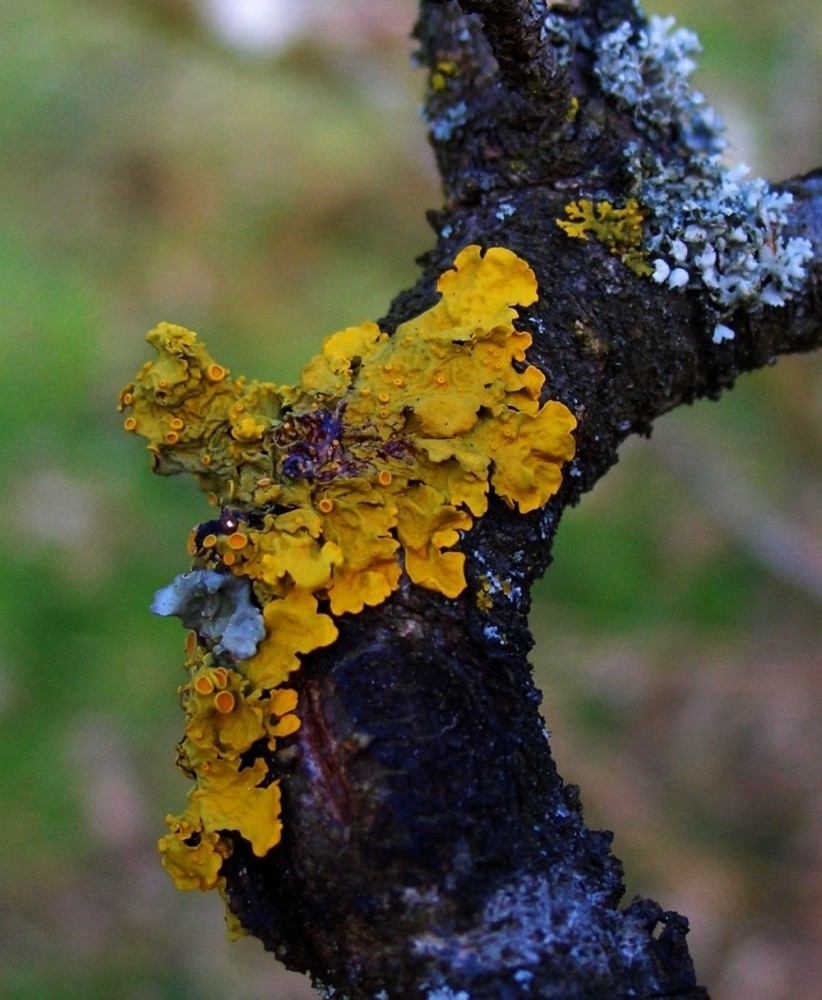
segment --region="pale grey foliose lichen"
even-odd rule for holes
[[[747,177],[747,166],[727,167],[721,159],[725,144],[723,123],[689,81],[701,48],[695,33],[675,26],[674,18],[651,17],[645,26],[626,21],[593,42],[578,31],[572,20],[549,14],[545,22],[543,36],[559,49],[576,45],[593,51],[594,72],[604,93],[630,116],[638,132],[648,137],[652,143],[627,143],[622,156],[629,183],[626,197],[636,197],[645,213],[644,248],[653,267],[652,280],[671,289],[703,288],[715,305],[714,343],[733,338],[733,330],[724,321],[737,310],[783,306],[801,287],[815,250],[807,238],[783,235],[792,194],[774,191],[764,179]],[[664,158],[652,150],[658,140],[674,138],[675,151]]]
[[[604,91],[614,97],[620,106],[630,111],[635,121],[646,132],[665,133],[672,121],[678,124],[680,141],[692,154],[720,154],[726,145],[722,134],[723,124],[701,93],[691,87],[689,78],[697,65],[695,58],[702,50],[695,32],[682,28],[673,31],[675,19],[652,16],[647,27],[637,31],[628,21],[601,37],[596,52],[595,73]]]
[[[212,651],[216,657],[227,654],[234,660],[245,660],[253,656],[265,634],[263,616],[251,599],[251,589],[249,579],[210,570],[195,570],[176,577],[172,583],[157,592],[150,609],[158,615],[179,617],[185,627],[193,629],[201,639],[214,643]]]
[[[762,178],[746,178],[749,170],[744,164],[729,170],[720,160],[724,142],[721,121],[688,82],[700,47],[694,32],[674,28],[674,18],[651,17],[648,26],[637,31],[626,22],[600,40],[596,54],[595,72],[604,90],[630,112],[638,128],[656,137],[672,125],[681,145],[681,157],[667,160],[645,151],[627,150],[626,163],[633,179],[633,192],[648,212],[646,246],[654,267],[653,280],[672,289],[704,287],[719,310],[713,341],[731,340],[734,331],[721,321],[739,308],[780,307],[801,287],[814,248],[808,239],[785,236],[782,232],[793,197],[789,192],[776,192]]]

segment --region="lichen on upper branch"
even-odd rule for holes
[[[815,249],[807,238],[784,233],[793,196],[787,192],[776,192],[763,178],[747,178],[748,168],[742,165],[732,169],[723,164],[723,123],[689,81],[700,49],[695,33],[682,28],[674,29],[674,17],[627,20],[591,41],[583,32],[578,21],[548,13],[545,34],[570,57],[575,46],[586,49],[593,60],[594,76],[603,94],[629,120],[638,138],[625,142],[620,154],[626,208],[636,205],[642,220],[642,240],[631,244],[631,256],[624,256],[609,201],[596,202],[609,207],[609,218],[596,217],[590,200],[573,201],[565,209],[573,224],[583,213],[587,229],[621,255],[628,265],[671,290],[702,290],[715,312],[714,342],[734,337],[726,321],[738,310],[758,311],[765,307],[781,307],[802,288]],[[571,237],[584,234],[565,218],[556,221]]]

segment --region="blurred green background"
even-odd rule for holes
[[[329,331],[383,314],[392,295],[415,280],[414,257],[431,244],[423,210],[438,205],[437,182],[417,111],[423,80],[409,65],[413,0],[374,3],[337,0],[32,0],[0,8],[0,443],[5,493],[0,612],[0,772],[4,818],[0,886],[0,993],[10,998],[302,1000],[314,994],[251,940],[225,943],[220,899],[175,891],[154,855],[165,812],[181,808],[188,784],[172,765],[181,722],[174,689],[182,680],[182,629],[147,613],[153,592],[186,566],[185,535],[208,511],[191,482],[153,478],[140,443],[123,433],[113,398],[148,355],[143,333],[164,318],[199,330],[217,359],[237,372],[288,383]],[[717,1000],[813,1000],[822,981],[822,621],[822,359],[804,356],[746,379],[718,405],[705,403],[665,418],[649,442],[630,442],[621,463],[562,525],[552,568],[535,595],[536,665],[561,773],[581,785],[590,824],[614,829],[629,888],[690,916],[697,969]],[[697,81],[730,123],[731,157],[777,179],[822,164],[822,12],[816,0],[671,0],[647,5],[699,30],[707,53]]]

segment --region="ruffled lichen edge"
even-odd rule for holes
[[[562,465],[573,457],[575,418],[563,403],[543,398],[545,376],[525,359],[531,336],[515,328],[516,308],[537,301],[537,281],[529,266],[507,248],[467,246],[438,281],[439,302],[388,335],[370,321],[332,334],[305,368],[296,388],[231,377],[189,330],[163,322],[147,335],[157,354],[119,394],[127,430],[146,437],[154,471],[163,474],[190,472],[221,512],[192,531],[188,544],[194,567],[157,596],[155,611],[178,615],[190,628],[185,665],[189,676],[179,692],[187,720],[177,763],[194,782],[184,814],[167,818],[169,833],[159,841],[163,863],[180,889],[223,889],[220,867],[240,835],[263,857],[281,838],[280,784],[274,772],[277,747],[299,730],[297,691],[287,683],[301,656],[334,642],[338,634],[335,619],[385,602],[405,574],[412,583],[455,599],[467,588],[460,538],[487,509],[489,489],[520,513],[541,508],[560,486]]]

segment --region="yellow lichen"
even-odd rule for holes
[[[318,601],[309,591],[295,590],[283,598],[270,601],[263,610],[267,634],[255,655],[244,663],[246,675],[255,686],[262,688],[274,688],[286,681],[290,673],[299,668],[298,654],[307,653],[334,642],[338,634],[338,630],[329,616],[318,611]]]
[[[198,889],[205,891],[219,886],[222,881],[219,875],[223,860],[231,854],[231,842],[212,831],[203,831],[199,824],[195,826],[185,817],[176,817],[169,815],[166,820],[170,833],[161,838],[158,845],[162,862],[179,889]]]
[[[560,486],[562,465],[573,456],[575,418],[561,402],[542,399],[546,377],[525,360],[532,336],[515,328],[518,308],[536,302],[538,285],[529,266],[508,249],[468,246],[438,281],[439,301],[388,335],[372,322],[348,328],[327,338],[320,353],[305,366],[298,387],[283,387],[232,377],[186,329],[163,323],[148,335],[158,354],[120,394],[120,409],[128,409],[125,427],[146,437],[155,472],[192,472],[212,503],[225,508],[221,519],[210,520],[188,538],[195,567],[246,578],[261,611],[266,634],[251,658],[238,662],[215,651],[213,642],[192,634],[187,644],[189,680],[180,690],[187,720],[178,763],[195,780],[184,816],[169,819],[170,831],[159,843],[164,863],[180,888],[220,888],[219,870],[235,836],[245,837],[259,857],[278,844],[281,832],[279,783],[270,767],[279,742],[299,732],[297,690],[286,685],[304,656],[337,640],[335,618],[383,603],[399,585],[404,572],[411,582],[457,600],[466,589],[465,556],[458,548],[462,536],[487,509],[489,491],[522,513],[542,507]],[[609,246],[623,253],[641,220],[635,207],[590,217],[615,236]],[[578,235],[599,231],[582,208]],[[485,588],[475,598],[482,609],[493,606]]]
[[[271,710],[275,715],[280,716],[284,715],[295,710],[298,704],[298,695],[295,689],[281,688],[272,693],[270,706]]]
[[[242,754],[255,740],[262,738],[266,733],[263,721],[266,700],[260,691],[253,691],[248,681],[237,670],[228,672],[227,681],[222,683],[206,670],[195,673],[190,684],[182,688],[182,702],[187,715],[186,741],[203,750],[212,750],[226,757]]]
[[[482,575],[479,580],[479,587],[474,595],[476,605],[481,611],[488,612],[493,608],[493,600],[491,594],[492,583],[488,576]]]
[[[636,199],[630,198],[622,208],[617,208],[607,200],[593,202],[588,199],[574,200],[565,207],[567,219],[556,219],[557,225],[573,238],[588,240],[588,232],[606,246],[637,274],[647,276],[654,272],[647,260],[647,254],[642,248],[643,239],[642,226],[644,216]]]
[[[250,843],[255,854],[261,858],[279,842],[282,829],[280,818],[281,791],[278,782],[269,782],[267,766],[262,758],[257,758],[252,766],[244,767],[237,761],[213,759],[204,761],[199,768],[200,783],[191,794],[191,804],[198,811],[204,830],[235,830]]]
[[[225,919],[227,939],[230,941],[235,941],[247,936],[251,933],[243,926],[239,918],[234,914],[230,908],[226,894],[223,886],[218,886],[218,890],[225,904]]]
[[[469,513],[448,503],[441,492],[431,486],[420,484],[407,490],[398,499],[398,516],[397,533],[405,552],[405,567],[409,577],[414,582],[454,598],[466,587],[463,569],[465,558],[462,553],[447,551],[459,541],[460,531],[467,531],[473,523]]]
[[[455,62],[448,60],[439,60],[431,73],[430,82],[431,88],[435,91],[442,91],[447,85],[448,79],[456,76],[459,72],[459,67]]]

